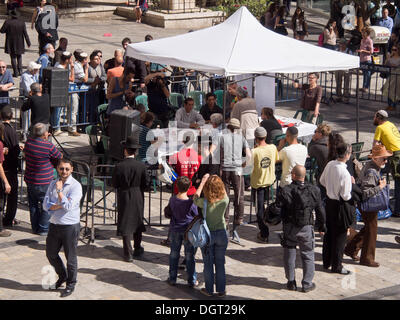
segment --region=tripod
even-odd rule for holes
[[[56,143],[57,145],[67,157],[70,157],[70,155],[61,144],[54,135],[53,133],[53,129],[51,126],[49,129],[49,133]]]

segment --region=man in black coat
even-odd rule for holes
[[[113,187],[117,189],[117,209],[118,213],[117,230],[117,235],[123,236],[123,242],[124,260],[128,262],[133,261],[133,256],[138,257],[142,255],[145,250],[141,247],[142,233],[146,230],[143,222],[144,212],[144,191],[147,185],[146,169],[145,164],[135,159],[135,155],[138,148],[140,148],[139,141],[139,133],[136,134],[128,137],[127,140],[120,142],[123,146],[124,150],[125,159],[116,165],[113,173],[112,182]],[[132,238],[134,241],[134,250],[133,252],[131,244]]]
[[[0,30],[0,33],[6,33],[5,49],[5,53],[10,55],[13,72],[13,76],[16,77],[20,76],[22,73],[22,56],[25,52],[25,46],[24,39],[30,48],[31,44],[26,28],[25,22],[19,19],[16,11],[10,11],[11,19],[6,20]]]

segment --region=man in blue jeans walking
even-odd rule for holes
[[[54,166],[51,162],[62,158],[62,154],[58,151],[54,145],[47,140],[49,135],[48,130],[48,126],[42,123],[37,123],[33,126],[31,135],[28,139],[25,145],[24,150],[26,161],[26,169],[24,179],[27,185],[28,200],[30,215],[31,225],[33,233],[45,236],[48,232],[49,224],[49,216],[47,212],[42,209],[42,204],[49,185],[52,182],[54,174]]]
[[[194,217],[198,214],[197,207],[187,195],[191,182],[189,178],[185,176],[182,176],[177,179],[178,194],[170,199],[168,206],[165,209],[165,213],[166,217],[171,219],[170,228],[170,246],[171,250],[169,258],[169,277],[167,281],[171,285],[176,285],[178,267],[181,247],[183,241],[184,247],[186,264],[186,268],[188,275],[187,282],[190,287],[194,287],[198,285],[197,276],[195,269],[195,254],[196,250],[188,240],[184,240],[184,234],[188,226],[192,221]]]

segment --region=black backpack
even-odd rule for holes
[[[315,201],[314,196],[310,187],[306,185],[293,188],[291,192],[292,200],[291,208],[290,213],[290,219],[295,226],[301,227],[307,225],[313,224],[313,210],[315,205]]]

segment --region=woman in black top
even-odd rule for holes
[[[282,127],[280,123],[278,122],[274,116],[273,109],[269,108],[263,108],[262,111],[261,115],[262,121],[260,124],[260,126],[265,128],[267,132],[267,136],[266,141],[269,144],[273,143],[274,138],[279,135],[283,134]]]

